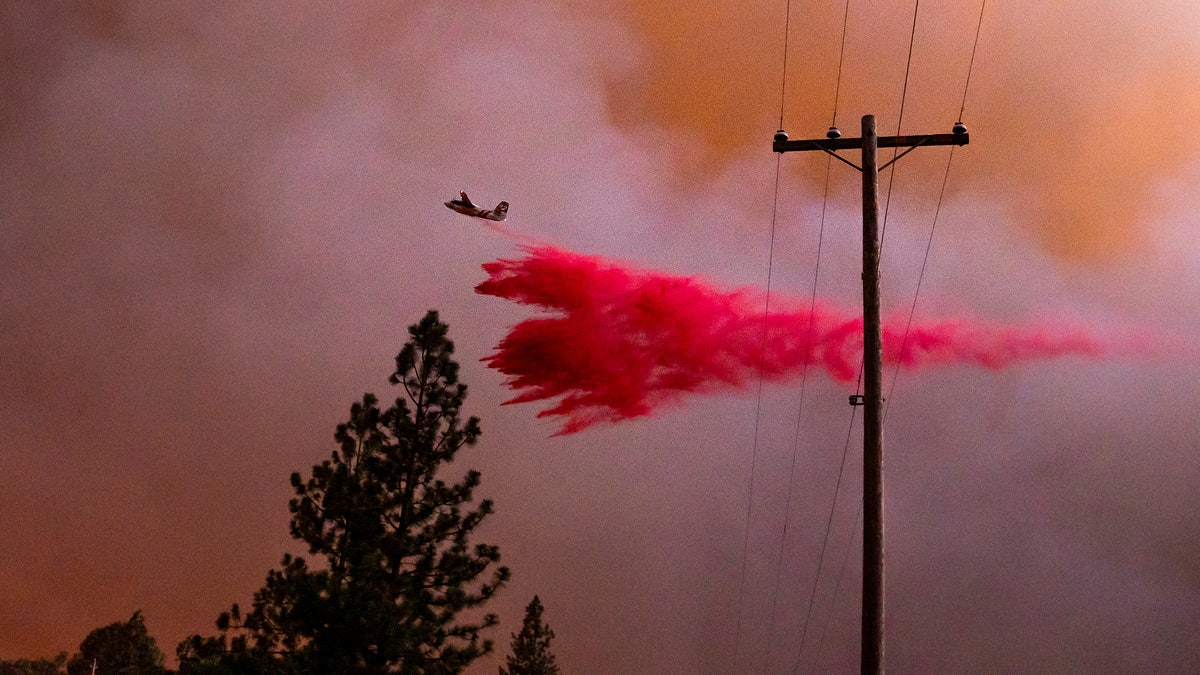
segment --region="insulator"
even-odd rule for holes
[[[960,120],[954,124],[952,128],[952,132],[957,135],[967,134],[967,128]]]
[[[827,138],[832,139],[836,139],[840,137],[841,133],[836,126],[831,126],[826,134]]]
[[[774,142],[783,142],[788,140],[788,134],[784,130],[780,129],[775,133],[774,138]]]

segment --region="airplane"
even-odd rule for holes
[[[505,201],[502,201],[492,210],[481,209],[472,203],[464,191],[460,191],[459,198],[443,203],[449,208],[457,212],[465,215],[497,221],[504,221],[506,217],[509,204]]]

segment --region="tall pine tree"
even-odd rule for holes
[[[494,646],[481,632],[497,623],[496,615],[479,610],[510,577],[496,546],[470,543],[470,535],[493,509],[488,499],[472,509],[473,492],[481,480],[473,469],[457,482],[447,483],[437,476],[463,446],[474,445],[480,434],[479,419],[459,417],[467,388],[460,382],[447,327],[433,310],[409,330],[410,338],[396,358],[396,368],[389,381],[404,392],[385,410],[372,393],[351,406],[349,420],[336,429],[337,450],[305,479],[297,472],[290,479],[296,495],[290,502],[292,536],[304,542],[321,564],[311,567],[304,557],[284,555],[280,569],[269,571],[264,587],[255,593],[253,609],[231,627],[228,612],[218,621],[223,633],[236,632],[231,643],[190,639],[196,656],[228,643],[226,663],[255,654],[263,672],[340,673],[459,673]]]
[[[500,675],[558,675],[559,671],[555,663],[555,658],[549,649],[550,641],[555,636],[550,627],[542,622],[543,607],[536,594],[527,607],[521,631],[513,634],[511,646],[512,654],[507,658],[506,666],[499,669]]]

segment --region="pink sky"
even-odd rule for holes
[[[448,322],[484,435],[459,461],[483,472],[479,494],[497,505],[479,540],[497,544],[515,577],[496,602],[498,652],[470,672],[495,672],[531,596],[540,595],[566,673],[727,673],[856,670],[859,584],[851,532],[859,484],[854,443],[803,654],[799,639],[850,417],[847,384],[813,375],[800,413],[795,383],[766,385],[756,432],[754,390],[689,398],[658,415],[557,438],[536,405],[499,405],[513,394],[480,360],[531,310],[473,292],[488,261],[518,255],[514,241],[442,207],[461,188],[484,206],[510,201],[508,229],[557,246],[733,288],[766,284],[776,156],[769,152],[780,104],[784,2],[702,2],[664,14],[641,2],[461,2],[457,3],[7,4],[0,11],[0,381],[0,452],[7,478],[0,489],[0,658],[45,656],[76,648],[89,630],[142,611],[165,653],[189,632],[211,633],[218,612],[249,598],[284,551],[299,551],[287,535],[288,476],[327,455],[335,426],[364,390],[391,396],[386,378],[409,325],[432,307]],[[993,372],[964,365],[901,373],[890,396],[887,430],[888,666],[898,672],[1191,672],[1200,656],[1200,527],[1198,518],[1200,369],[1192,358],[1093,361],[1069,358]],[[989,4],[965,112],[972,143],[957,152],[916,312],[932,320],[959,317],[1014,324],[1064,320],[1093,327],[1194,337],[1200,330],[1200,261],[1196,224],[1200,145],[1189,123],[1200,115],[1200,7],[1190,0],[1093,3],[1087,7],[1025,1]],[[865,112],[894,134],[913,5],[852,3],[838,124],[850,136]],[[903,132],[946,132],[957,117],[979,7],[974,3],[921,2]],[[897,164],[884,253],[884,311],[903,316],[910,308],[947,156],[930,147]],[[831,119],[843,2],[793,2],[785,126],[793,138],[822,136]],[[798,298],[811,293],[825,162],[791,154],[783,158],[771,288]],[[818,295],[841,306],[858,302],[858,176],[835,164],[822,250]],[[791,513],[775,586],[793,448],[797,449]],[[836,600],[833,574],[849,548],[851,562]],[[757,481],[746,535],[751,455]],[[821,654],[812,640],[829,621]]]

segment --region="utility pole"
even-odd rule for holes
[[[862,119],[862,137],[842,139],[836,127],[831,127],[824,139],[791,141],[782,129],[774,136],[773,151],[779,153],[820,150],[862,172],[863,244],[863,372],[864,394],[850,396],[850,404],[864,407],[863,494],[863,575],[861,673],[875,675],[883,673],[884,649],[883,479],[882,394],[882,341],[880,315],[880,288],[879,271],[880,247],[878,221],[878,172],[920,146],[967,145],[970,138],[962,121],[955,123],[951,134],[877,137],[874,115],[865,115]],[[907,148],[881,167],[877,167],[877,149],[883,147]],[[836,149],[861,149],[861,167],[837,154]]]

